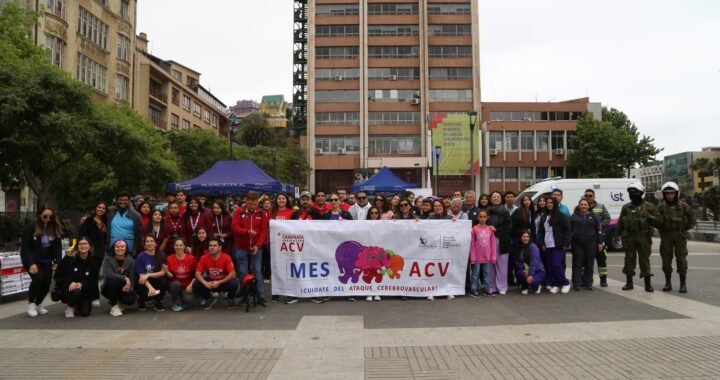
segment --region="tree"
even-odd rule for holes
[[[252,147],[259,145],[270,145],[272,138],[272,134],[270,130],[267,126],[267,114],[253,113],[243,118],[240,124],[240,129],[238,135],[237,133],[239,143]]]
[[[720,186],[712,186],[702,192],[700,199],[702,200],[703,206],[703,213],[704,215],[703,220],[707,220],[706,213],[705,209],[708,208],[712,210],[713,216],[713,220],[720,221]]]
[[[196,129],[185,132],[172,132],[167,135],[172,150],[177,158],[182,178],[191,178],[196,176],[205,171],[217,161],[227,159],[229,152],[229,146],[227,141],[211,131]]]
[[[571,142],[575,149],[569,156],[567,165],[569,169],[578,171],[581,176],[589,178],[610,177],[621,177],[623,173],[638,164],[645,165],[651,161],[662,150],[654,147],[654,140],[647,136],[641,136],[634,125],[625,114],[615,109],[608,109],[603,107],[603,121],[599,121],[586,114],[581,116],[577,121],[577,129]]]
[[[707,158],[698,158],[691,164],[690,169],[697,172],[697,174],[700,180],[700,187],[702,193],[705,189],[705,178],[713,175],[714,167],[714,162]]]

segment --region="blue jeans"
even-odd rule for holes
[[[489,288],[490,264],[482,264],[478,263],[476,264],[471,264],[471,291],[478,291],[479,279],[480,272],[482,271],[483,277],[483,287],[486,292]]]
[[[249,260],[252,260],[251,264],[258,286],[258,293],[260,298],[264,298],[265,293],[263,276],[262,271],[262,251],[259,249],[253,256],[248,249],[234,248],[233,250],[236,261],[236,269],[238,276],[238,281],[242,282],[244,276],[249,273],[248,268]]]

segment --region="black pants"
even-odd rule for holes
[[[29,287],[29,303],[34,303],[37,305],[41,304],[49,291],[52,279],[52,268],[51,264],[43,264],[37,263],[38,272],[35,274],[29,274],[31,278],[31,283]]]
[[[165,277],[159,278],[149,278],[148,280],[155,289],[159,291],[159,295],[152,297],[155,302],[162,301],[164,297],[168,287],[168,283]],[[148,288],[144,285],[137,283],[135,285],[135,289],[139,297],[138,302],[143,305],[150,297],[148,297]]]
[[[69,306],[75,308],[76,312],[82,316],[89,316],[92,310],[91,303],[93,299],[91,296],[93,294],[92,289],[87,289],[84,288],[70,292],[67,288],[63,290],[61,298],[62,302],[67,304]]]
[[[91,300],[99,300],[100,296],[100,286],[98,282],[94,284],[90,284],[88,289],[89,293],[89,297],[91,297]],[[99,275],[101,270],[102,263],[104,258],[104,254],[99,255],[94,255],[93,257],[97,263],[96,268],[94,268],[93,274],[95,279],[99,279]]]
[[[270,251],[269,246],[264,246],[262,249],[262,269],[263,279],[270,279],[271,277],[271,262]]]
[[[192,293],[187,293],[179,281],[172,281],[169,285],[169,291],[171,295],[173,304],[178,304],[188,305],[193,303],[194,297]]]
[[[217,288],[212,291],[219,292],[227,292],[227,299],[233,299],[236,297],[239,285],[239,281],[235,278],[223,284],[222,284]],[[203,299],[203,300],[210,299],[212,296],[211,290],[205,287],[201,282],[196,280],[193,284],[193,292]]]
[[[588,287],[592,286],[593,282],[594,265],[597,249],[597,244],[594,239],[582,240],[572,240],[572,282],[575,287],[579,287],[582,281]]]
[[[115,306],[119,302],[125,305],[131,305],[135,303],[138,296],[133,292],[126,293],[121,290],[125,285],[125,281],[120,279],[108,278],[106,277],[102,290],[102,295],[107,298],[111,306]]]

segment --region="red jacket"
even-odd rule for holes
[[[261,246],[265,241],[267,236],[269,223],[267,215],[262,209],[258,208],[253,213],[248,212],[246,206],[235,210],[232,219],[232,230],[234,238],[234,247],[242,249],[248,249],[253,246]],[[256,234],[252,239],[248,232],[251,228]]]
[[[189,246],[192,246],[198,229],[201,227],[205,228],[208,234],[208,238],[212,237],[211,224],[211,220],[209,214],[201,210],[199,213],[194,216],[188,213],[183,215],[182,219],[183,219],[186,235],[186,239]]]

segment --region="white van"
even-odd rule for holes
[[[539,196],[544,195],[549,196],[553,190],[558,189],[563,190],[563,202],[572,213],[580,199],[584,197],[584,193],[586,189],[590,189],[594,190],[597,202],[605,205],[609,212],[612,220],[608,228],[604,232],[608,239],[606,242],[608,247],[613,250],[618,250],[622,249],[622,241],[618,238],[613,240],[613,231],[623,205],[629,202],[627,191],[628,186],[638,179],[622,178],[578,179],[563,179],[556,177],[544,180],[528,188],[518,195],[516,202],[518,205],[523,195],[529,195],[535,204]]]

